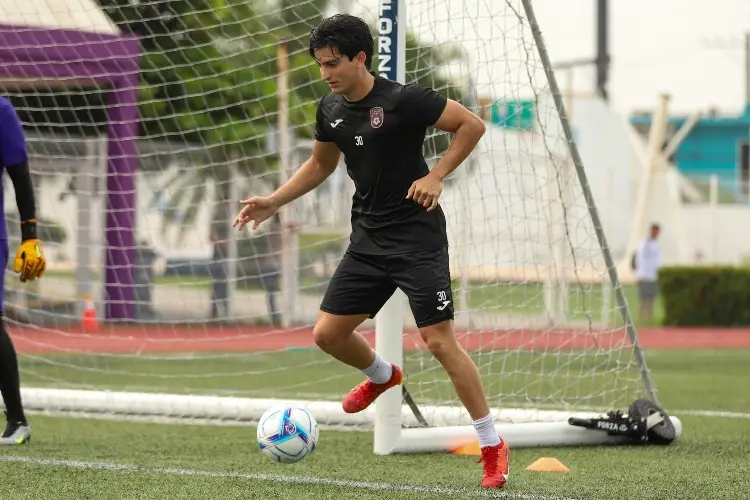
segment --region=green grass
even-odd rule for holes
[[[511,314],[539,314],[545,312],[545,292],[544,285],[539,283],[495,283],[484,285],[473,283],[468,287],[468,301],[472,309],[486,313]],[[574,285],[569,283],[568,292],[568,311],[573,319],[586,319],[590,317],[595,320],[600,320],[605,298],[601,284]],[[635,322],[638,300],[637,285],[623,285],[622,289]],[[611,315],[610,321],[621,322],[621,317],[617,309],[618,306],[614,292],[610,288],[608,302],[605,308]],[[663,316],[663,303],[658,297],[654,305],[654,321],[658,323]],[[453,286],[454,296],[460,308],[460,284],[455,280]]]
[[[253,428],[161,425],[130,423],[124,425],[112,422],[36,417],[34,421],[36,440],[31,446],[4,451],[6,455],[45,459],[80,460],[135,465],[146,468],[174,468],[225,473],[277,474],[403,485],[419,485],[476,491],[480,467],[473,458],[439,454],[382,457],[372,455],[371,434],[323,431],[319,447],[313,456],[299,464],[281,465],[270,462],[255,448]],[[511,482],[503,492],[528,495],[529,499],[561,496],[579,499],[644,498],[677,499],[738,499],[750,488],[746,466],[748,449],[747,421],[683,417],[688,434],[668,448],[617,447],[613,448],[519,449],[513,453]],[[306,498],[403,499],[446,498],[446,494],[371,491],[363,488],[314,485],[301,486],[255,479],[190,477],[153,472],[111,471],[61,467],[53,464],[15,463],[0,463],[3,474],[0,492],[3,498],[68,499],[106,498],[111,499],[142,498]],[[554,456],[571,468],[569,474],[543,474],[524,471],[525,466],[541,456]]]
[[[320,447],[309,459],[294,465],[278,465],[265,458],[255,446],[255,429],[248,426],[209,426],[141,423],[40,416],[33,416],[34,440],[29,446],[0,450],[0,497],[6,499],[254,498],[263,499],[332,498],[377,499],[433,499],[469,496],[467,492],[450,495],[458,489],[478,494],[477,484],[481,468],[475,458],[439,454],[399,456],[374,456],[371,433],[321,431]],[[747,458],[750,454],[750,420],[682,415],[679,410],[709,410],[750,413],[750,392],[745,389],[750,376],[750,350],[691,350],[683,351],[650,351],[646,354],[664,405],[683,420],[685,434],[669,447],[639,447],[635,446],[535,449],[520,449],[513,451],[511,482],[503,491],[507,498],[545,499],[563,497],[582,499],[642,498],[677,499],[737,499],[750,497],[750,477]],[[209,357],[183,361],[150,359],[147,365],[128,358],[90,358],[87,366],[103,370],[147,370],[169,376],[157,382],[176,390],[181,386],[197,387],[199,378],[185,378],[191,373],[225,373],[205,379],[202,390],[256,388],[264,381],[252,373],[266,373],[265,385],[282,385],[272,367],[299,361],[312,353],[288,352],[279,357]],[[86,363],[85,358],[23,358],[24,384],[34,385],[70,374],[68,363]],[[331,364],[311,364],[318,358],[309,357],[310,365],[297,373],[296,382],[317,378],[319,392],[340,391],[359,378],[354,375],[345,375]],[[279,480],[277,475],[394,484],[403,489],[395,491],[379,491],[356,485],[292,484]],[[525,467],[541,456],[555,456],[572,470],[566,474],[526,473]],[[89,382],[100,387],[123,388],[133,385],[132,379],[90,371]],[[140,470],[94,470],[79,461],[139,466]],[[407,486],[444,487],[452,491],[406,491]],[[516,367],[505,365],[504,373],[512,373],[531,361],[519,359]],[[218,473],[221,477],[195,476],[195,471]],[[230,377],[226,374],[244,370],[244,376]],[[258,474],[273,474],[275,478],[259,479]],[[6,460],[27,460],[21,463]]]

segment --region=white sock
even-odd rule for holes
[[[491,414],[486,415],[488,416],[472,421],[476,432],[478,436],[480,448],[499,445],[500,441],[497,431],[494,426],[494,422]]]
[[[392,375],[392,365],[384,360],[376,353],[374,362],[367,368],[361,371],[374,383],[377,384],[383,384],[388,382]]]

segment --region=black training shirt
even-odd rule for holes
[[[375,75],[374,87],[361,101],[349,102],[342,96],[332,93],[325,96],[320,102],[317,112],[315,140],[323,142],[334,142],[344,155],[348,174],[355,183],[356,191],[353,197],[352,208],[350,250],[366,254],[387,254],[410,253],[437,248],[447,245],[445,218],[440,206],[431,212],[414,201],[405,198],[412,183],[430,173],[422,152],[427,128],[439,120],[448,100],[434,91],[416,84],[404,85]]]

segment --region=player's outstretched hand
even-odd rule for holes
[[[429,174],[424,177],[413,182],[407,193],[406,199],[412,199],[427,209],[428,212],[437,208],[439,198],[442,192],[443,184],[441,180],[433,175]]]
[[[41,278],[46,269],[46,259],[39,239],[29,239],[22,242],[15,256],[14,263],[14,272],[19,273],[21,282],[31,281],[37,278]]]
[[[251,221],[253,222],[252,229],[255,230],[261,223],[274,215],[279,208],[272,198],[268,197],[261,197],[257,196],[241,201],[244,206],[240,211],[238,215],[233,222],[233,227],[237,227],[238,230],[243,230]]]

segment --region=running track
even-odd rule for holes
[[[142,326],[103,327],[93,332],[85,332],[79,329],[53,330],[13,327],[9,329],[17,350],[22,353],[34,354],[76,352],[106,352],[110,353],[228,351],[259,351],[314,347],[310,328],[284,330],[252,327],[160,326]],[[458,333],[459,340],[467,350],[490,349],[522,349],[527,350],[550,349],[606,349],[623,345],[623,332],[544,331],[521,330]],[[645,349],[750,349],[750,329],[716,329],[654,328],[639,330],[639,340]],[[425,345],[415,330],[404,334],[404,346],[406,350],[425,349]],[[369,341],[374,343],[374,332],[362,331]]]

